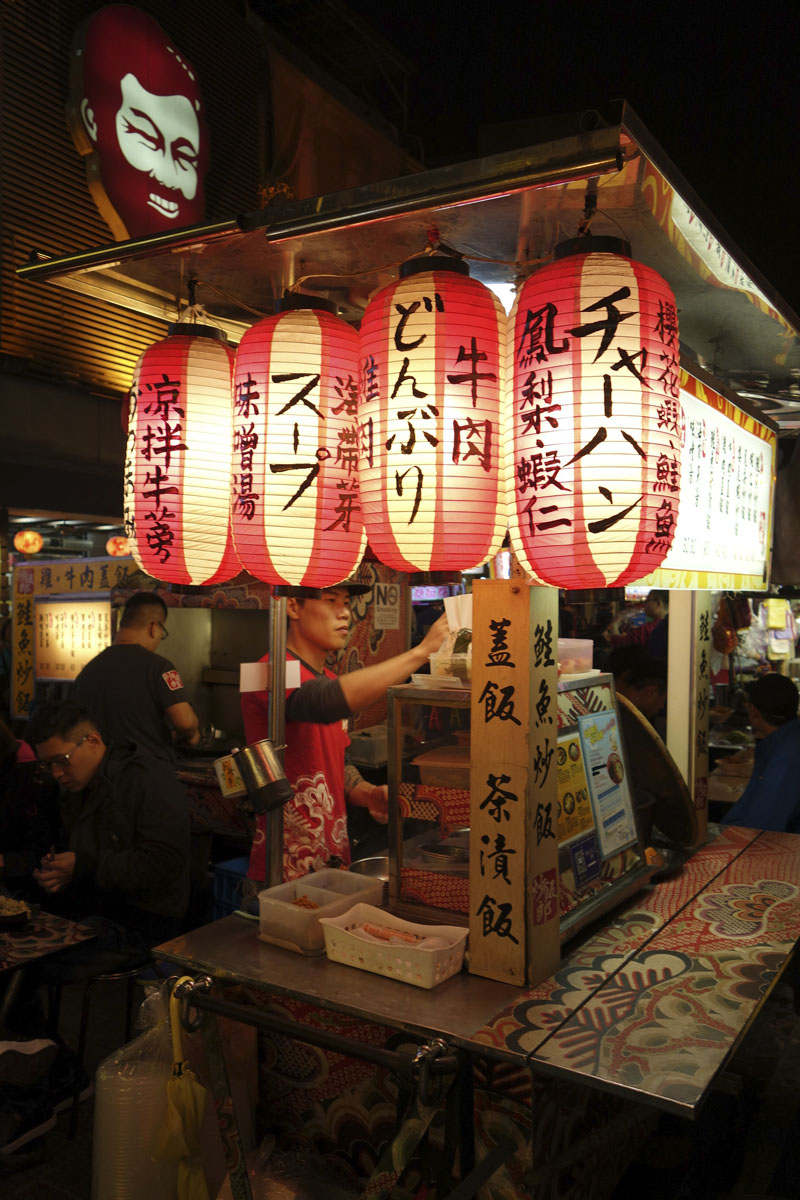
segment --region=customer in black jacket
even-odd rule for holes
[[[27,734],[41,766],[52,774],[62,789],[64,813],[69,833],[68,850],[44,858],[34,876],[48,894],[64,896],[68,914],[97,930],[98,940],[54,957],[53,965],[79,968],[58,973],[61,980],[83,978],[146,958],[148,948],[177,934],[186,910],[189,892],[189,816],[185,797],[172,769],[125,741],[106,745],[88,711],[71,703],[43,706],[33,714]]]

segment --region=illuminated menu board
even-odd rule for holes
[[[83,597],[52,597],[36,599],[34,615],[34,658],[36,679],[45,682],[73,681],[85,665],[111,643],[111,603],[109,597]]]
[[[684,417],[680,508],[673,545],[661,568],[647,578],[652,586],[704,589],[733,588],[759,590],[766,586],[770,539],[776,434],[714,391],[682,370],[680,396]]]

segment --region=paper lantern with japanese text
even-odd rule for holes
[[[20,553],[31,554],[39,553],[43,549],[44,540],[42,535],[39,531],[27,529],[16,532],[13,541],[14,548]]]
[[[364,519],[371,548],[379,560],[395,569],[407,571],[459,570],[482,564],[499,550],[506,527],[500,439],[504,370],[505,314],[499,301],[482,283],[469,277],[466,265],[453,258],[440,255],[413,259],[403,265],[400,280],[382,289],[368,304],[360,328],[360,400],[361,454],[359,468]]]
[[[234,395],[235,420],[233,529],[238,555],[249,573],[272,584],[323,587],[340,582],[351,574],[362,558],[365,542],[358,487],[357,366],[357,333],[331,311],[334,305],[317,297],[291,295],[284,311],[258,322],[244,334],[236,356]]]
[[[136,366],[131,390],[124,487],[124,525],[133,557],[142,570],[164,582],[201,585],[228,581],[241,570],[233,545],[230,515],[230,485],[233,437],[232,392],[233,353],[222,332],[210,326],[170,325],[167,338],[144,350]]]
[[[555,262],[534,273],[524,284],[509,322],[508,397],[506,442],[510,529],[513,550],[539,579],[563,588],[611,587],[642,578],[662,563],[672,543],[679,505],[682,413],[679,397],[679,344],[675,299],[667,283],[653,270],[629,258],[629,247],[616,239],[581,238],[557,248]]]

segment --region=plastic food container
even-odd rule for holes
[[[329,959],[419,987],[430,989],[459,972],[462,968],[468,930],[454,926],[430,926],[412,923],[365,903],[359,903],[341,916],[320,919],[324,929],[325,947]],[[438,948],[404,945],[387,942],[383,944],[369,939],[358,929],[366,923],[399,930],[426,938],[436,938],[447,944]]]
[[[419,767],[421,784],[459,788],[469,788],[470,745],[463,744],[441,746],[417,756],[411,762]]]
[[[558,638],[558,665],[559,675],[578,675],[590,672],[592,668],[593,656],[593,640]]]
[[[325,950],[323,929],[320,924],[320,917],[335,917],[362,901],[376,906],[382,901],[383,881],[335,869],[326,869],[293,881],[275,886],[259,893],[259,939],[307,955],[322,954]],[[296,904],[296,900],[305,900],[316,907],[306,907]]]
[[[385,763],[387,759],[387,726],[383,724],[358,730],[350,735],[350,756],[352,761],[367,765],[377,765]]]

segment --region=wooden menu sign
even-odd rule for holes
[[[470,972],[519,985],[548,977],[560,962],[556,745],[558,736],[557,696],[558,590],[514,580],[476,580],[473,589],[473,612],[470,788],[471,796],[470,912],[469,917]]]

